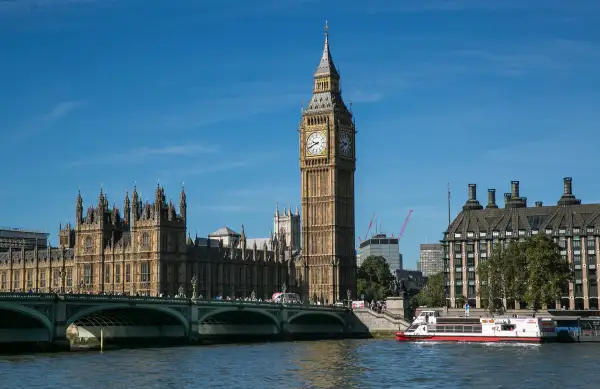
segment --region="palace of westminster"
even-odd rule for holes
[[[135,188],[130,196],[126,193],[122,210],[112,206],[101,189],[96,204],[85,211],[81,194],[76,197],[75,223],[59,228],[59,248],[29,248],[9,246],[6,251],[0,252],[0,291],[22,291],[159,295],[191,294],[193,289],[205,298],[254,296],[265,299],[284,288],[289,292],[299,293],[304,301],[317,301],[330,304],[347,298],[347,292],[355,296],[356,280],[354,185],[355,159],[354,139],[356,133],[352,116],[342,99],[339,74],[331,57],[326,26],[324,50],[315,74],[311,102],[303,109],[299,132],[302,213],[276,209],[273,235],[265,239],[247,239],[243,226],[239,234],[225,227],[204,238],[192,238],[187,232],[187,193],[182,189],[178,207],[166,199],[164,188],[157,186],[153,203],[142,202]]]

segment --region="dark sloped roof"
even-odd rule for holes
[[[481,232],[530,230],[556,229],[563,228],[567,229],[592,227],[600,230],[600,204],[575,204],[577,205],[548,206],[521,208],[490,208],[479,210],[464,210],[458,214],[448,229],[449,239],[452,239],[455,233],[461,233],[473,232],[477,234]]]

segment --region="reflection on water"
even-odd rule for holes
[[[321,388],[326,389],[330,388],[353,387],[358,387],[361,370],[360,363],[357,352],[359,345],[358,343],[349,343],[345,341],[330,341],[326,342],[314,342],[311,347],[301,348],[296,356],[295,364],[295,368],[299,375],[303,380],[302,385],[298,388]]]
[[[135,388],[152,389],[219,388],[285,389],[294,388],[433,388],[545,388],[590,388],[600,381],[600,372],[597,368],[600,344],[561,344],[528,346],[524,345],[399,343],[393,340],[346,340],[336,341],[254,344],[111,351],[103,353],[96,352],[0,357],[0,389],[23,388],[123,389]]]

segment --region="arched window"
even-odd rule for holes
[[[142,236],[142,246],[146,248],[150,246],[150,242],[149,235],[147,232],[144,232]]]
[[[91,236],[87,236],[85,239],[84,246],[84,251],[87,252],[91,252],[93,247],[93,240]]]

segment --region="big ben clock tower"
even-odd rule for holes
[[[326,23],[325,32],[325,42],[322,57],[314,75],[313,94],[309,104],[303,110],[300,128],[300,157],[302,212],[302,256],[307,267],[307,286],[303,298],[331,304],[346,299],[348,289],[355,298],[356,285],[356,259],[354,247],[355,233],[354,175],[356,165],[355,152],[355,128],[351,113],[342,100],[340,84],[340,76],[333,62],[328,41],[328,28]]]

